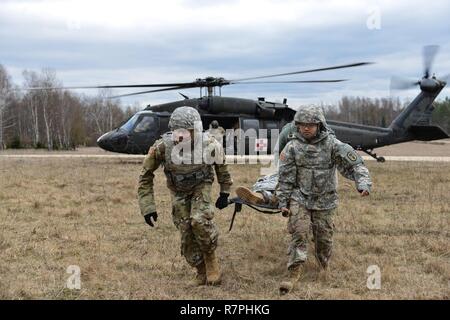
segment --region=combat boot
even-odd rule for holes
[[[301,275],[301,270],[300,266],[298,266],[293,268],[289,269],[289,274],[288,278],[284,281],[281,282],[280,285],[279,289],[280,295],[284,295],[290,292],[298,281]]]
[[[264,205],[266,202],[262,194],[255,192],[254,192],[249,189],[245,187],[237,187],[236,191],[235,191],[238,197],[247,202],[251,204],[258,205]]]
[[[221,273],[219,265],[214,250],[213,252],[204,254],[204,258],[206,270],[206,283],[209,285],[220,285],[221,283]]]
[[[206,263],[202,262],[200,264],[196,266],[197,273],[194,279],[193,279],[188,283],[192,286],[201,286],[206,284],[206,279],[207,281],[206,275],[206,271],[205,264]]]

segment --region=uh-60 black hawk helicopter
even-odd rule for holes
[[[200,98],[191,99],[182,94],[185,99],[179,101],[150,106],[132,116],[126,123],[116,129],[102,135],[97,141],[98,145],[105,150],[122,153],[133,154],[146,154],[150,146],[164,133],[168,131],[168,122],[172,111],[181,106],[190,106],[196,108],[202,117],[203,127],[207,129],[212,120],[217,120],[224,129],[233,129],[240,128],[244,132],[249,129],[254,129],[257,134],[259,129],[268,129],[265,138],[267,147],[266,151],[259,149],[265,154],[270,154],[275,146],[271,138],[271,129],[281,130],[283,126],[292,120],[296,111],[288,106],[285,98],[283,103],[269,102],[262,98],[254,100],[230,97],[222,97],[220,94],[222,86],[234,84],[287,83],[317,83],[338,82],[346,80],[305,80],[283,81],[250,81],[253,80],[361,66],[370,63],[362,62],[331,67],[314,69],[278,74],[232,80],[210,77],[186,83],[170,83],[131,85],[77,87],[70,88],[162,88],[137,92],[111,97],[115,98],[155,92],[193,88],[200,88]],[[437,79],[434,75],[430,77],[430,68],[438,47],[434,46],[425,46],[424,51],[424,77],[419,81],[408,81],[397,79],[391,82],[391,88],[405,89],[411,86],[419,85],[421,90],[419,94],[394,120],[388,128],[379,127],[343,122],[328,120],[328,124],[335,132],[338,139],[349,144],[356,149],[363,151],[383,163],[385,158],[377,156],[373,149],[384,146],[415,140],[427,141],[448,138],[449,136],[442,128],[431,124],[431,115],[434,108],[432,103],[447,83],[443,80]],[[261,143],[260,137],[253,137],[254,142],[250,139],[245,140],[245,149],[234,149],[234,153],[261,154],[253,150],[257,141]],[[201,96],[205,87],[207,95]],[[219,95],[215,95],[216,89],[220,90]]]

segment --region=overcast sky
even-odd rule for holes
[[[352,79],[348,82],[333,84],[248,85],[233,85],[222,88],[222,95],[250,98],[264,96],[271,101],[280,101],[286,97],[291,106],[309,103],[334,103],[344,95],[379,97],[389,97],[389,82],[392,75],[408,77],[417,80],[423,75],[422,46],[434,43],[441,46],[433,67],[438,78],[450,73],[450,2],[445,0],[421,1],[280,1],[258,0],[217,2],[202,0],[151,1],[71,0],[0,0],[0,64],[6,67],[16,84],[23,84],[21,73],[25,69],[38,71],[44,68],[54,68],[65,86],[112,84],[128,84],[191,81],[208,75],[232,79],[358,62],[371,61],[377,64],[363,67],[293,76],[274,80]],[[176,90],[164,93],[150,94],[123,99],[126,104],[138,103],[142,106],[181,99]],[[402,97],[414,97],[420,90],[416,89],[400,93]],[[192,98],[199,95],[199,89],[181,91]],[[447,87],[438,98],[450,95]]]

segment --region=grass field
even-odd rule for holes
[[[7,299],[259,299],[279,299],[277,287],[285,275],[287,242],[286,219],[280,216],[265,215],[247,208],[237,215],[233,231],[227,232],[232,212],[231,207],[216,213],[216,221],[221,232],[218,253],[224,274],[223,286],[218,287],[188,287],[187,282],[193,277],[193,271],[179,254],[179,236],[171,220],[169,196],[162,171],[158,170],[156,181],[157,208],[160,215],[156,229],[150,229],[139,214],[136,198],[137,179],[141,169],[141,163],[107,159],[0,159],[0,298]],[[369,198],[361,198],[350,181],[340,178],[339,190],[342,199],[335,220],[336,228],[334,254],[328,272],[321,272],[311,252],[301,281],[294,291],[281,299],[449,299],[450,295],[450,163],[380,163],[368,162],[374,182],[374,190]],[[259,166],[229,166],[236,185],[251,185],[259,174]],[[366,285],[368,276],[366,269],[375,264],[381,269],[381,290],[369,290]],[[70,275],[66,271],[69,265],[78,265],[81,271],[81,290],[66,289],[66,282]],[[214,184],[214,200],[219,188]]]

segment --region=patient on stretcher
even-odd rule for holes
[[[244,203],[263,207],[277,209],[278,207],[278,200],[275,195],[275,190],[277,186],[278,182],[278,172],[273,174],[264,176],[258,179],[251,189],[241,186],[236,189],[236,193],[239,198],[244,201]]]

